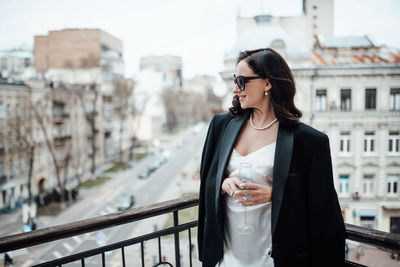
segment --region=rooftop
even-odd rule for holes
[[[340,37],[330,36],[318,35],[317,38],[317,45],[322,48],[369,48],[376,47],[374,43],[371,41],[367,35],[361,36],[350,36]]]
[[[333,37],[329,37],[318,35],[317,39],[316,48],[312,51],[311,60],[312,65],[320,66],[341,65],[389,64],[396,64],[400,63],[400,49],[386,46],[377,46],[366,36]]]

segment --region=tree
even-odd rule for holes
[[[176,94],[176,92],[174,88],[170,87],[164,89],[162,95],[162,99],[164,103],[165,111],[166,111],[167,127],[168,131],[172,131],[178,125],[177,110],[180,105],[186,103],[180,103],[180,99],[181,95]]]
[[[75,92],[79,99],[81,104],[82,109],[85,115],[85,118],[89,126],[90,130],[90,137],[91,153],[88,154],[91,160],[91,169],[90,167],[92,177],[96,176],[95,175],[96,165],[96,151],[98,150],[97,146],[96,137],[98,130],[96,126],[96,120],[98,116],[97,105],[98,100],[99,92],[95,83],[89,84],[89,90],[90,94],[89,95],[91,106],[90,110],[87,109],[86,105],[85,105],[88,93],[86,90],[76,90]]]
[[[32,98],[32,90],[28,85],[28,95],[24,97],[18,97],[16,107],[14,111],[10,113],[7,121],[8,127],[10,131],[15,137],[15,141],[13,152],[21,156],[21,154],[26,158],[28,163],[27,165],[28,169],[27,175],[28,187],[27,185],[28,195],[28,203],[29,207],[31,207],[33,196],[32,192],[32,188],[33,168],[35,160],[35,152],[37,144],[36,140],[34,136],[34,120],[33,109],[34,107],[31,100]]]
[[[116,99],[116,111],[119,117],[120,121],[120,134],[119,139],[120,137],[119,146],[119,161],[122,162],[123,160],[123,139],[124,125],[127,117],[130,113],[131,115],[132,103],[129,101],[133,93],[134,84],[132,80],[122,78],[114,80],[114,95]]]
[[[53,136],[49,136],[47,129],[53,129],[53,120],[61,120],[70,117],[69,110],[65,110],[65,104],[59,104],[63,102],[57,99],[68,99],[72,94],[67,90],[55,89],[54,86],[50,86],[49,90],[43,99],[39,100],[34,106],[33,109],[36,120],[42,132],[46,146],[51,157],[51,161],[53,164],[57,181],[57,185],[62,203],[64,203],[64,195],[66,191],[66,184],[68,177],[68,169],[71,157],[72,143],[70,136],[65,135],[60,135],[60,131],[58,131],[58,135],[54,137],[54,130],[53,132]],[[49,112],[46,112],[51,104],[53,109],[52,115],[54,118],[50,118]],[[59,156],[57,158],[56,147],[56,143],[60,143],[64,149],[58,149],[57,151]],[[64,178],[62,179],[61,171],[64,169]]]

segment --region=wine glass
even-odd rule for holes
[[[253,182],[252,165],[251,163],[240,163],[239,168],[239,180],[242,182]],[[244,210],[244,224],[237,227],[237,231],[242,234],[246,234],[248,235],[253,233],[254,232],[254,228],[247,223],[247,208],[245,205]],[[243,198],[249,198],[252,196],[248,195]]]

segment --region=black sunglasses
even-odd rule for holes
[[[258,76],[249,77],[241,76],[236,77],[235,73],[234,75],[233,73],[234,82],[242,92],[243,91],[245,90],[245,85],[248,81],[256,79],[262,79],[262,77]]]

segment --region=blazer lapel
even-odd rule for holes
[[[279,125],[275,154],[274,159],[273,179],[272,202],[272,223],[271,230],[272,234],[274,233],[278,219],[280,210],[282,203],[285,186],[290,166],[292,156],[293,144],[293,127],[286,127],[282,125]]]
[[[216,214],[218,215],[219,211],[219,207],[220,191],[225,170],[236,140],[242,128],[248,117],[248,113],[245,116],[237,118],[232,119],[229,123],[225,130],[224,135],[222,139],[220,150],[216,180],[216,195],[215,200],[216,198],[215,204]]]

